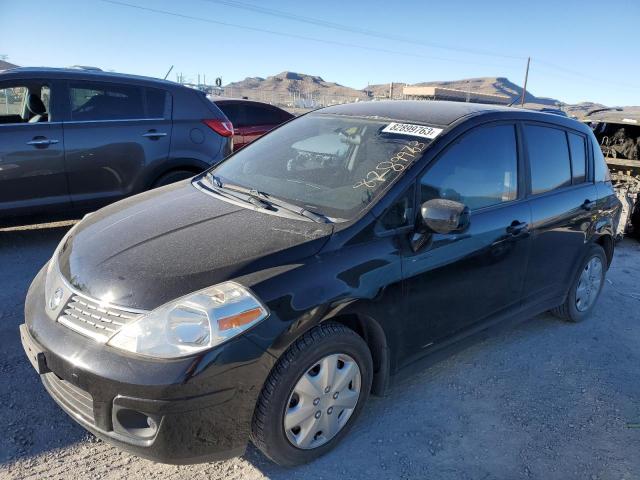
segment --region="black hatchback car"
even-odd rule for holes
[[[556,115],[466,103],[395,101],[334,106],[310,113],[279,127],[200,176],[132,197],[90,215],[71,229],[29,289],[21,333],[24,348],[52,398],[79,423],[98,436],[136,454],[163,462],[188,463],[242,454],[249,439],[278,464],[291,465],[309,461],[331,449],[347,433],[371,393],[384,393],[391,375],[412,362],[504,319],[529,317],[549,309],[568,321],[581,321],[593,310],[614,252],[613,228],[619,209],[600,151],[588,126]]]
[[[0,73],[0,217],[39,213],[94,209],[127,196],[192,176],[219,162],[232,151],[233,128],[225,115],[200,92],[175,83],[151,78],[76,68],[16,68]]]

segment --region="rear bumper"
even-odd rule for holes
[[[27,297],[25,308],[26,324],[21,326],[21,337],[24,348],[48,392],[58,405],[77,422],[100,438],[134,454],[160,462],[180,464],[224,459],[242,454],[246,448],[255,404],[272,362],[270,356],[250,341],[240,337],[202,356],[168,361],[153,361],[123,354],[114,349],[84,337],[49,319],[44,310],[43,271],[34,280]]]

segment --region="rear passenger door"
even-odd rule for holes
[[[529,197],[532,213],[532,223],[531,228],[533,235],[531,255],[525,283],[524,294],[525,302],[531,305],[538,303],[543,304],[563,296],[575,271],[576,266],[584,252],[584,246],[592,223],[591,216],[597,200],[597,190],[592,180],[593,176],[586,135],[547,124],[527,123],[523,127],[530,179]]]
[[[145,173],[154,169],[158,164],[166,161],[169,153],[172,127],[169,94],[163,90],[144,86],[92,81],[68,81],[68,117],[64,124],[66,151],[66,161],[71,199],[76,206],[93,207],[110,202],[147,188],[153,179],[146,178]]]

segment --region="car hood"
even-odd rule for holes
[[[332,225],[274,215],[233,204],[197,189],[187,180],[123,200],[89,215],[70,233],[59,251],[58,263],[61,274],[78,290],[89,296],[116,305],[140,309],[150,309],[196,290],[271,267],[297,262],[318,252],[332,233]]]

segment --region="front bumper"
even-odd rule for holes
[[[247,444],[255,403],[273,363],[272,357],[245,337],[239,337],[203,355],[180,359],[159,361],[128,355],[82,336],[49,318],[45,313],[43,268],[32,284],[25,303],[25,325],[21,325],[21,338],[26,352],[52,398],[73,418],[85,428],[104,440],[137,455],[164,463],[193,463],[222,459],[243,454]]]

